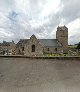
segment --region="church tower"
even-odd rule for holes
[[[59,27],[58,25],[56,33],[56,39],[62,44],[63,48],[63,53],[68,53],[68,28],[65,26],[61,26]]]

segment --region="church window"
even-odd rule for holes
[[[57,51],[57,48],[55,48],[55,51]]]
[[[35,45],[32,45],[32,52],[35,52]]]
[[[49,51],[49,48],[47,48],[47,51]]]
[[[24,47],[22,47],[22,51],[24,51]]]

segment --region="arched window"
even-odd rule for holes
[[[22,47],[22,51],[24,51],[24,47]]]
[[[49,51],[49,48],[47,48],[47,51]]]
[[[32,52],[35,52],[35,45],[32,45]]]
[[[55,48],[55,51],[57,51],[57,48]]]

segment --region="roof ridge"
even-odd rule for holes
[[[56,39],[37,39],[40,40],[58,40]]]

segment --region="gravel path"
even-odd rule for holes
[[[45,59],[35,59],[19,58],[0,58],[0,92],[80,92],[80,61],[70,60],[60,61],[62,60]]]

